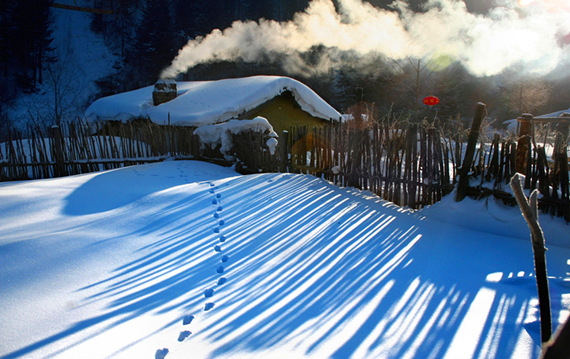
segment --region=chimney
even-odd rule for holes
[[[165,80],[158,80],[154,86],[153,97],[153,103],[155,107],[163,103],[173,100],[177,95],[177,88],[176,81],[172,79],[167,79]]]

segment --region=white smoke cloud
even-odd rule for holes
[[[278,61],[287,72],[308,74],[327,71],[333,66],[352,65],[371,55],[396,59],[413,58],[450,59],[463,63],[471,73],[478,76],[495,75],[513,66],[520,66],[532,74],[547,74],[563,61],[570,58],[569,46],[562,46],[559,40],[570,32],[570,9],[565,0],[505,0],[486,15],[468,13],[465,2],[457,0],[427,0],[424,12],[416,13],[409,10],[406,1],[398,0],[392,4],[392,11],[377,8],[361,0],[339,0],[338,12],[331,0],[313,0],[305,11],[297,14],[291,22],[280,22],[265,20],[243,22],[237,21],[225,30],[215,30],[207,36],[190,40],[161,76],[174,77],[201,63],[226,60],[241,60],[247,62]],[[315,47],[321,49],[317,63],[306,61],[302,56]]]

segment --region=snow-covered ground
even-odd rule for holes
[[[339,188],[313,176],[289,174],[238,175],[231,169],[194,161],[170,161],[66,178],[0,184],[0,358],[10,358],[392,358],[537,358],[540,348],[537,299],[530,238],[519,210],[490,202],[466,200],[457,205],[450,197],[417,213],[406,212],[366,192]],[[541,216],[550,249],[547,255],[555,327],[568,316],[570,307],[570,249],[549,242],[569,243],[568,227],[563,221]]]

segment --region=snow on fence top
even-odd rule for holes
[[[143,117],[150,118],[152,122],[159,124],[167,124],[169,113],[172,125],[193,126],[201,126],[224,122],[256,108],[266,102],[286,91],[290,91],[301,108],[314,117],[326,120],[340,120],[341,114],[332,107],[311,89],[299,81],[287,77],[269,76],[253,76],[253,77],[207,81],[177,82],[178,95],[175,99],[157,106],[153,106],[152,95],[154,86],[150,86],[136,90],[99,99],[92,104],[86,111],[87,121],[112,120],[127,121],[134,118]]]

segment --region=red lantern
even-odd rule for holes
[[[423,103],[428,106],[433,106],[439,104],[440,101],[438,97],[434,96],[428,96],[423,99]]]

